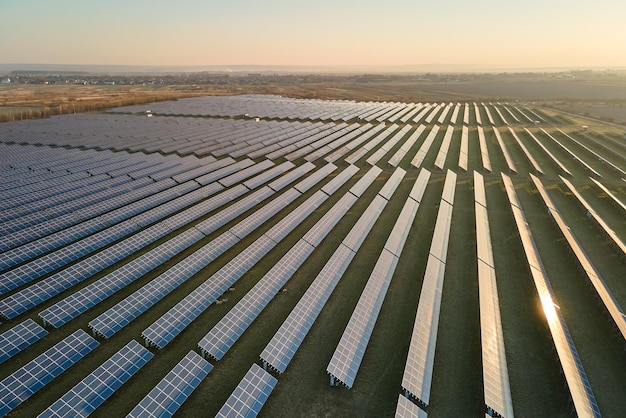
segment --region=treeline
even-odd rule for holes
[[[106,110],[117,107],[136,105],[164,101],[174,100],[179,98],[196,96],[199,94],[187,93],[179,93],[163,94],[139,96],[135,95],[127,97],[119,97],[88,100],[79,100],[52,105],[47,105],[37,109],[17,110],[4,112],[0,114],[0,122],[9,122],[23,120],[34,119],[66,114],[94,112]]]

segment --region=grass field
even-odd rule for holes
[[[481,114],[493,171],[482,170],[475,115],[470,118],[468,172],[458,169],[461,127],[455,128],[445,166],[458,174],[439,324],[429,411],[431,417],[484,417],[474,202],[473,169],[484,174],[511,393],[517,417],[570,417],[571,409],[568,391],[511,212],[500,173],[511,175],[558,301],[604,417],[620,417],[626,409],[626,367],[623,338],[617,336],[586,277],[582,273],[528,175],[531,166],[506,127],[498,127],[519,173],[510,173],[485,113]],[[409,164],[426,135],[421,137],[399,165],[408,172],[318,318],[261,412],[265,417],[381,417],[394,415],[437,214],[445,173],[432,167],[445,133],[441,129],[422,165],[433,172],[392,280],[353,388],[330,388],[326,368],[386,240],[420,171]],[[403,145],[401,140],[379,164],[383,172],[285,286],[287,291],[279,293],[220,362],[211,361],[216,367],[182,406],[177,416],[214,416],[263,349],[394,169],[383,163]],[[356,163],[362,169],[279,244],[221,298],[222,303],[212,305],[163,350],[152,349],[156,356],[92,415],[122,417],[191,349],[263,276],[370,167],[365,162],[374,149]],[[131,339],[139,339],[142,331],[325,183],[326,179],[210,264],[163,300],[102,344],[78,364],[12,412],[10,416],[36,416]],[[595,226],[559,179],[559,168],[517,123],[514,130],[545,172],[541,179],[553,200],[621,306],[626,306],[626,264],[604,232]],[[587,133],[604,147],[589,139],[578,130],[582,120],[550,110],[532,107],[547,121],[540,126],[562,141],[603,176],[602,182],[626,202],[626,184],[610,168],[558,133],[557,126],[624,170],[626,166],[619,142],[621,128],[597,123]],[[87,329],[88,322],[250,214],[252,209],[61,328],[50,332],[44,339],[0,366],[0,377],[6,376],[78,328]],[[590,181],[586,170],[535,127],[528,128],[572,172],[574,185],[622,239],[626,239],[625,218]],[[0,333],[28,317],[40,322],[36,313],[70,295],[74,289],[54,297],[32,311],[0,326]],[[84,287],[129,261],[130,257],[89,278]],[[148,251],[177,233],[173,232],[144,249]],[[605,140],[605,135],[619,139],[615,142]],[[339,170],[348,166],[338,159]],[[438,100],[452,100],[453,93]],[[208,218],[214,211],[192,223]]]

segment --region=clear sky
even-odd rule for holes
[[[528,0],[524,1],[490,0],[376,0],[315,0],[220,0],[1,0],[0,5],[0,63],[58,64],[203,66],[220,65],[268,65],[345,66],[455,64],[509,68],[542,67],[626,67],[626,0]]]

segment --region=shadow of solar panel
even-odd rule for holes
[[[190,351],[140,402],[129,414],[128,417],[138,418],[141,417],[158,417],[162,418],[171,417],[186,400],[212,369],[212,365],[195,352]]]

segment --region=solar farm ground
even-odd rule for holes
[[[444,121],[408,120],[411,129],[375,164],[383,170],[221,360],[208,360],[215,366],[177,411],[178,416],[215,416],[253,363],[261,364],[259,355],[396,168],[387,163],[421,122],[427,128],[397,165],[407,172],[347,269],[284,374],[273,373],[279,381],[260,412],[262,416],[394,416],[446,172],[433,166],[447,126],[455,126],[444,169],[457,173],[456,187],[428,411],[430,417],[485,416],[474,202],[474,170],[481,172],[484,178],[512,403],[516,416],[571,416],[574,407],[504,188],[501,172],[511,177],[552,286],[557,303],[570,332],[602,416],[619,416],[626,408],[626,343],[575,259],[528,174],[536,172],[495,108],[501,109],[511,127],[545,174],[539,178],[620,306],[626,306],[626,254],[592,221],[560,178],[562,170],[528,134],[525,127],[573,174],[568,179],[623,242],[626,238],[626,214],[589,180],[589,171],[539,129],[553,135],[599,174],[598,178],[623,204],[626,194],[623,132],[614,126],[597,124],[588,132],[580,132],[578,122],[551,110],[495,104],[474,108],[470,103],[467,123],[448,114]],[[277,165],[291,158],[296,167],[304,166],[306,153],[293,158],[274,150],[251,157],[255,151],[220,153],[226,145],[209,150],[208,138],[218,131],[235,141],[262,126],[269,138],[301,128],[336,126],[341,120],[307,117],[314,107],[332,113],[345,106],[365,113],[361,105],[255,96],[195,99],[161,103],[152,107],[153,118],[140,114],[145,107],[120,108],[106,114],[72,115],[0,125],[3,182],[20,181],[20,174],[70,175],[71,165],[58,170],[48,168],[52,154],[91,164],[106,154],[106,166],[132,157],[182,169],[172,178],[229,156],[241,161],[250,156],[256,164],[268,158]],[[123,416],[129,413],[190,350],[198,352],[198,343],[372,166],[366,162],[386,141],[381,142],[353,163],[359,170],[297,226],[214,303],[162,349],[150,347],[155,356],[95,411],[92,416]],[[13,410],[10,416],[34,416],[42,412],[131,340],[143,342],[142,333],[154,322],[344,170],[352,150],[334,161],[336,169],[108,339],[96,337],[101,345]],[[432,172],[388,289],[353,387],[330,387],[326,369],[386,241],[422,167]],[[78,329],[92,332],[89,323],[255,211],[260,205],[239,215],[58,329],[47,326],[48,335],[0,364],[0,381]],[[174,229],[133,253],[20,314],[2,320],[0,334],[29,318],[42,325],[41,312],[227,207],[235,206],[247,193]],[[30,286],[90,257],[85,255],[4,293],[0,300],[14,297]],[[432,126],[442,126],[420,167],[410,164]],[[468,171],[458,168],[462,125],[469,127]],[[478,125],[484,127],[492,171],[483,170]],[[512,174],[493,131],[498,129],[518,171]],[[397,110],[409,115],[408,104],[371,102],[371,108]],[[34,261],[37,257],[2,270],[1,276]],[[386,119],[369,122],[404,125],[391,114]],[[322,155],[306,178],[327,164]],[[364,127],[366,120],[352,117],[345,123]],[[277,191],[270,200],[292,187],[304,177]],[[489,123],[485,108],[491,109],[495,123]],[[120,178],[132,173],[132,166],[119,172]],[[61,217],[53,211],[46,218]],[[481,125],[474,110],[480,109]]]

